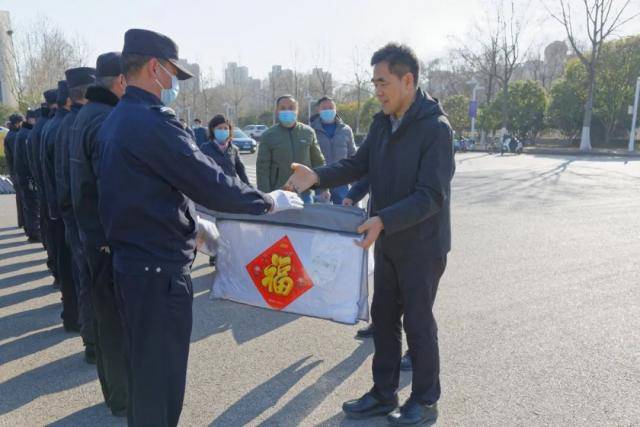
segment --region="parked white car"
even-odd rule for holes
[[[244,127],[243,131],[249,135],[251,137],[256,139],[260,138],[263,133],[268,129],[268,127],[264,125],[257,125],[251,124],[253,125],[248,125]]]

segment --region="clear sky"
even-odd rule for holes
[[[178,1],[152,0],[0,0],[0,10],[9,10],[16,35],[44,17],[57,26],[62,27],[69,36],[80,36],[90,48],[89,66],[101,52],[122,49],[124,31],[133,27],[151,29],[166,34],[179,44],[181,57],[200,64],[204,74],[211,69],[216,79],[221,79],[223,64],[233,60],[249,67],[252,77],[265,78],[273,63],[306,71],[317,65],[333,72],[335,78],[345,81],[351,78],[354,48],[358,48],[365,63],[376,48],[391,40],[409,43],[423,60],[433,59],[452,47],[452,38],[464,38],[476,23],[482,24],[483,10],[489,0],[272,0],[184,0]],[[564,38],[562,28],[556,23],[547,19],[544,7],[535,0],[528,7],[530,37],[537,37],[544,43]],[[640,33],[640,18],[623,28],[622,34]]]

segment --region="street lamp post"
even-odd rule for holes
[[[635,139],[636,122],[638,113],[638,106],[640,94],[640,77],[638,77],[636,84],[634,100],[631,125],[629,140],[628,151],[634,151]]]
[[[474,104],[476,109],[473,115],[470,114],[471,122],[471,139],[475,142],[475,126],[477,111],[477,91],[484,88],[479,85],[478,81],[474,78],[466,83],[473,85],[472,98],[471,102]]]
[[[311,122],[311,101],[313,100],[313,96],[307,91],[307,92],[305,95],[305,99],[307,100],[308,106],[308,124],[312,123]]]

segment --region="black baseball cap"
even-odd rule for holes
[[[45,99],[47,104],[51,105],[57,102],[57,89],[49,89],[44,92],[43,95]]]
[[[131,54],[150,56],[171,62],[177,68],[177,78],[180,80],[186,80],[195,76],[183,66],[179,64],[178,47],[175,42],[168,37],[162,34],[153,31],[141,29],[130,29],[125,34],[125,40],[122,55]]]

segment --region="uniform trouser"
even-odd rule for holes
[[[383,400],[392,400],[396,394],[399,384],[400,361],[401,357],[402,319],[404,314],[404,324],[412,366],[412,397],[424,403],[432,404],[438,401],[440,394],[439,365],[439,353],[436,322],[432,310],[439,282],[446,266],[446,257],[428,259],[418,251],[402,251],[402,253],[391,253],[385,252],[384,244],[376,243],[375,254],[374,292],[371,312],[374,325],[374,338],[375,350],[373,361],[374,392]]]
[[[75,327],[78,323],[78,313],[77,296],[75,286],[73,279],[72,266],[73,262],[70,250],[66,243],[65,236],[65,228],[63,219],[59,218],[48,222],[51,229],[51,242],[55,248],[55,254],[57,277],[61,289],[63,305],[63,311],[61,316],[65,325]]]
[[[95,342],[94,330],[93,319],[94,321],[93,307],[91,299],[91,291],[89,267],[85,256],[74,217],[65,217],[64,221],[66,234],[65,235],[68,244],[72,254],[73,262],[73,273],[78,301],[80,332],[85,346],[93,347]]]
[[[91,274],[91,290],[94,313],[95,348],[98,374],[106,404],[114,411],[120,411],[127,407],[128,395],[128,384],[124,348],[124,336],[123,325],[118,310],[113,278],[112,258],[109,253],[85,246],[85,251]]]
[[[22,196],[20,186],[18,182],[16,175],[11,176],[11,180],[14,186],[16,202],[17,217],[18,223],[18,227],[24,227],[24,223],[22,203]]]
[[[57,278],[56,251],[55,239],[52,235],[53,229],[51,222],[52,222],[48,214],[48,209],[46,201],[44,198],[40,198],[40,224],[43,243],[47,252],[47,265],[53,277],[57,282]]]
[[[129,381],[128,426],[176,426],[181,412],[184,397],[189,346],[192,324],[193,289],[190,276],[182,273],[170,274],[163,272],[156,272],[155,268],[150,267],[150,272],[132,274],[115,271],[115,283],[119,306],[124,323]]]
[[[28,183],[21,185],[21,195],[23,215],[24,227],[27,237],[35,239],[40,239],[39,207],[39,203],[36,192],[33,188],[33,184]]]

